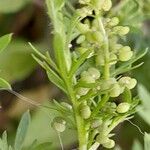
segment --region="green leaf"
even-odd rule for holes
[[[18,127],[16,136],[15,141],[15,145],[14,143],[15,150],[21,150],[23,145],[23,143],[25,139],[27,132],[30,121],[30,115],[29,111],[28,111],[24,113],[22,117]]]
[[[144,150],[150,150],[150,134],[145,133],[144,138]]]
[[[54,3],[56,11],[57,10],[61,10],[65,3],[65,1],[63,0],[55,0]]]
[[[10,84],[6,81],[4,79],[0,78],[0,89],[10,89],[11,90],[12,89]]]
[[[7,47],[11,40],[12,36],[12,34],[9,34],[5,35],[1,37],[0,38],[0,52],[1,52]]]

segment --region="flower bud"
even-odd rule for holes
[[[133,78],[127,77],[122,77],[119,81],[119,83],[120,85],[128,88],[128,89],[132,89],[136,86],[137,82],[137,80]]]
[[[52,123],[52,127],[58,132],[64,132],[66,128],[66,122],[63,118],[59,117],[58,117],[54,118],[54,119]]]
[[[77,44],[80,44],[85,41],[85,37],[86,36],[82,35],[78,37],[76,41]]]
[[[112,89],[110,91],[110,97],[118,97],[121,93],[121,89],[119,84],[117,83],[115,83],[112,87]]]
[[[104,146],[105,148],[110,149],[114,147],[115,145],[115,141],[110,139],[109,138],[107,142],[103,144],[103,148]]]
[[[96,80],[100,78],[100,74],[99,70],[93,67],[92,67],[90,68],[89,68],[87,72],[88,72],[88,74],[94,78]]]
[[[117,26],[113,28],[114,33],[116,33],[120,35],[121,36],[128,34],[129,30],[130,30],[129,27]]]
[[[130,104],[126,102],[122,102],[124,103],[120,103],[117,107],[116,109],[118,113],[124,113],[128,112],[130,108]]]
[[[119,60],[122,61],[127,61],[131,59],[133,55],[133,51],[130,50],[132,49],[128,46],[126,46],[122,48],[119,50]]]
[[[104,0],[102,7],[103,10],[105,11],[109,11],[112,6],[112,1],[110,0]]]
[[[89,106],[85,104],[81,104],[80,108],[80,112],[83,119],[88,119],[91,115],[91,111]]]

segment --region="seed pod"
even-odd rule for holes
[[[64,132],[66,128],[66,122],[63,118],[59,117],[55,117],[57,118],[54,118],[52,124],[51,124],[54,129],[58,132]]]
[[[109,139],[108,136],[101,134],[100,134],[96,137],[96,141],[101,144],[107,143]]]
[[[111,55],[110,53],[110,65],[113,65],[117,63],[117,56],[116,55],[112,53]]]
[[[129,27],[117,26],[113,28],[114,33],[116,33],[120,35],[121,36],[128,34],[129,30],[130,30]]]
[[[119,84],[123,87],[127,87],[128,89],[132,89],[136,86],[137,82],[137,80],[133,78],[127,77],[123,77],[119,80]]]
[[[72,110],[72,106],[69,104],[65,102],[61,102],[60,104],[67,109]]]
[[[103,10],[105,11],[109,11],[112,6],[112,1],[110,0],[104,0],[102,7]]]
[[[100,124],[101,126],[103,122],[102,119],[94,119],[93,121],[92,119],[91,128],[96,128],[100,126]]]
[[[102,53],[98,53],[96,57],[95,56],[95,61],[97,66],[104,66],[105,62],[104,55]]]
[[[87,24],[79,23],[78,22],[77,29],[83,34],[84,34],[89,31],[89,26]]]
[[[119,23],[119,19],[117,17],[113,17],[109,22],[109,24],[108,22],[109,26],[115,26]]]
[[[110,149],[114,147],[115,145],[115,141],[110,139],[105,143],[103,144],[103,148],[104,147],[108,149]]]
[[[96,80],[100,78],[100,74],[99,70],[93,67],[92,67],[88,69],[88,74],[94,78]]]
[[[103,36],[101,32],[97,31],[95,32],[93,32],[92,36],[94,41],[99,42],[97,43],[102,43],[103,41]]]
[[[118,97],[121,93],[121,89],[119,84],[117,83],[115,83],[112,87],[112,89],[110,91],[110,97]]]
[[[88,83],[95,83],[95,79],[89,74],[87,73],[89,72],[84,72],[83,74],[82,72],[81,79],[79,79],[83,82]]]
[[[89,90],[89,88],[85,88],[79,87],[81,88],[78,88],[76,93],[79,97],[87,94]]]
[[[127,61],[131,59],[133,55],[133,51],[130,50],[132,49],[128,46],[126,46],[122,48],[119,50],[119,60],[122,61]]]
[[[90,0],[79,0],[79,3],[82,4],[86,4],[90,2]]]
[[[77,9],[77,11],[78,15],[79,15],[83,18],[89,15],[92,15],[92,8],[88,6],[84,7],[81,7],[83,8]]]
[[[90,107],[89,106],[85,104],[81,104],[80,108],[80,112],[83,119],[88,119],[90,117],[91,113]]]
[[[77,44],[80,44],[84,42],[85,41],[85,37],[86,36],[82,35],[78,37],[76,41]]]
[[[122,102],[124,103],[120,103],[117,107],[116,109],[118,113],[124,113],[128,112],[130,108],[130,104],[126,102]]]

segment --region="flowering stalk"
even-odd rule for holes
[[[115,141],[111,139],[114,134],[110,133],[117,125],[125,120],[130,116],[135,113],[135,109],[138,104],[138,98],[132,97],[131,90],[135,87],[137,83],[136,79],[127,76],[123,76],[124,72],[131,70],[139,66],[133,66],[132,64],[147,53],[145,52],[136,56],[129,46],[124,46],[118,42],[120,37],[124,37],[129,31],[129,27],[119,25],[119,19],[116,17],[108,18],[107,15],[112,6],[112,0],[79,0],[79,8],[75,9],[68,0],[59,0],[45,0],[48,8],[48,14],[52,22],[53,28],[53,46],[55,58],[54,60],[47,52],[45,55],[39,52],[30,44],[34,51],[33,58],[45,69],[49,79],[67,95],[68,101],[69,103],[64,102],[60,103],[54,100],[54,105],[60,113],[58,117],[54,119],[52,125],[55,130],[60,133],[64,131],[67,124],[69,128],[76,128],[78,134],[79,150],[96,150],[101,145],[106,148],[113,148],[115,145]],[[119,103],[117,101],[119,96],[123,100]],[[71,46],[74,41],[76,44]]]

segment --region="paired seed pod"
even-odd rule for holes
[[[108,23],[109,26],[114,26],[118,25],[119,21],[120,20],[116,17],[114,17],[111,19],[110,20]]]
[[[90,0],[79,0],[79,3],[82,4],[86,4],[90,2]]]
[[[118,97],[121,93],[121,88],[119,84],[118,83],[114,83],[116,84],[112,85],[112,87],[110,91],[110,97]]]
[[[60,104],[64,107],[69,110],[72,110],[72,106],[69,104],[65,102],[61,102]]]
[[[81,104],[80,109],[80,113],[83,119],[87,119],[91,116],[91,112],[90,107],[86,104]]]
[[[121,36],[123,36],[127,34],[128,34],[129,30],[130,31],[129,27],[117,26],[113,28],[114,33],[116,33]]]
[[[54,118],[52,123],[51,126],[58,132],[64,132],[66,128],[66,122],[63,118],[59,117],[55,117],[57,118]]]
[[[103,122],[102,119],[96,119],[92,120],[91,124],[91,128],[96,128],[100,126],[100,124],[101,126]]]
[[[133,51],[130,50],[132,49],[128,46],[126,46],[122,48],[119,50],[119,60],[122,61],[127,61],[131,59],[133,55]]]
[[[107,142],[103,144],[103,148],[104,147],[108,149],[112,149],[111,148],[115,147],[115,141],[111,139],[107,139],[109,140]]]
[[[89,90],[89,88],[83,88],[81,87],[77,89],[76,95],[80,96],[79,97],[87,94]]]
[[[132,89],[136,86],[137,82],[137,80],[133,78],[127,77],[123,77],[119,80],[119,84],[124,87],[127,87],[128,89]]]
[[[130,104],[126,102],[122,102],[124,103],[121,103],[117,106],[116,111],[119,113],[124,113],[128,112],[130,108]]]

